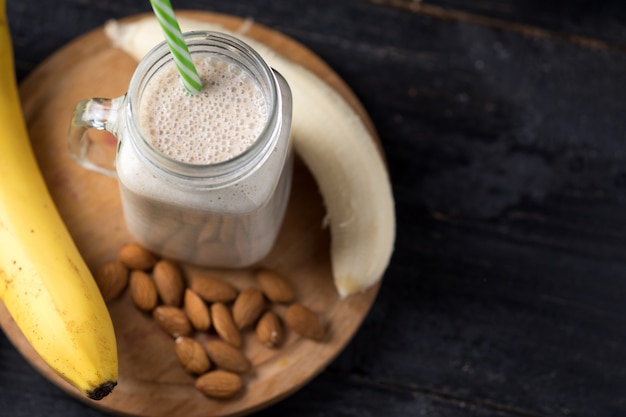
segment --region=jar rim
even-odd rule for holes
[[[164,153],[156,147],[142,131],[138,118],[138,104],[144,89],[154,74],[160,69],[174,60],[166,41],[161,42],[148,52],[137,68],[131,79],[127,95],[127,123],[131,131],[131,143],[151,168],[165,177],[175,178],[177,183],[181,182],[194,187],[203,186],[221,186],[247,177],[268,157],[276,142],[280,125],[280,117],[281,97],[278,91],[277,82],[274,72],[260,55],[251,47],[236,37],[216,31],[193,31],[182,34],[191,54],[211,54],[222,55],[238,64],[251,76],[261,89],[268,107],[267,116],[263,129],[248,148],[229,159],[215,163],[199,164],[180,161]]]

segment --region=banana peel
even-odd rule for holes
[[[117,383],[118,373],[117,347],[112,321],[104,301],[90,271],[82,258],[56,208],[47,188],[31,147],[20,104],[15,77],[11,39],[7,21],[5,0],[0,0],[0,179],[0,292],[0,298],[26,339],[47,365],[89,399],[99,400],[109,394]]]

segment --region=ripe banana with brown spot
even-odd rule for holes
[[[58,374],[89,398],[100,399],[109,394],[117,382],[118,366],[116,340],[110,316],[97,286],[56,209],[42,176],[31,147],[19,100],[15,76],[11,40],[6,17],[5,0],[0,1],[0,298],[26,339],[45,362]]]
[[[364,123],[344,99],[326,83],[305,68],[280,55],[265,45],[247,36],[227,30],[220,26],[188,18],[178,18],[182,31],[203,30],[224,32],[237,37],[251,46],[276,70],[283,75],[291,87],[294,102],[292,129],[295,149],[312,173],[318,184],[327,210],[327,220],[331,230],[331,256],[333,275],[337,290],[342,297],[367,289],[381,278],[388,265],[393,250],[395,235],[395,223],[394,202],[390,182],[384,161]],[[162,41],[162,33],[156,18],[149,16],[132,23],[107,22],[105,31],[114,44],[139,60],[153,47]]]

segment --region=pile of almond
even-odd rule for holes
[[[118,297],[128,286],[134,304],[141,311],[151,314],[157,324],[175,339],[175,353],[183,369],[196,377],[195,386],[202,393],[213,398],[232,398],[244,388],[241,375],[251,370],[251,363],[242,351],[243,332],[254,329],[258,342],[270,348],[278,348],[285,339],[285,326],[302,337],[322,341],[326,334],[323,324],[317,315],[308,308],[296,302],[295,293],[289,282],[276,272],[264,269],[255,272],[256,285],[240,290],[221,277],[207,274],[185,277],[180,266],[176,262],[166,259],[161,259],[137,244],[131,243],[121,247],[116,260],[105,263],[94,275],[104,299],[108,302]],[[201,343],[192,336],[199,332],[209,332],[217,335]],[[281,318],[271,307],[273,303],[287,305],[285,312]]]

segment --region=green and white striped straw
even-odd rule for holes
[[[196,94],[201,91],[202,85],[188,48],[185,42],[179,25],[177,21],[171,4],[169,0],[150,0],[153,9],[157,19],[165,36],[166,42],[173,56],[184,86],[189,93]]]

